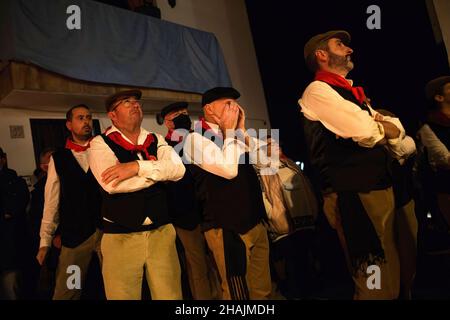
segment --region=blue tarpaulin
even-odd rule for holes
[[[229,86],[231,83],[220,46],[214,34],[194,29],[89,0],[0,0],[0,59],[33,63],[47,70],[77,79],[95,82],[200,93],[215,86]],[[67,21],[70,27],[76,24],[75,11],[66,12],[70,5],[76,5],[80,10],[79,20],[81,29],[68,29]]]

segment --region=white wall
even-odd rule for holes
[[[259,70],[245,4],[245,0],[178,0],[175,8],[171,8],[166,0],[158,0],[157,2],[162,14],[162,19],[215,34],[221,46],[233,85],[242,95],[240,102],[246,110],[248,118],[256,120],[250,123],[259,128],[266,127],[260,120],[265,121],[269,125],[269,119]]]
[[[247,128],[266,128],[270,125],[263,90],[244,0],[179,0],[176,7],[172,9],[166,0],[159,0],[158,5],[161,9],[163,19],[169,21],[205,31],[214,33],[220,43],[234,87],[238,89],[242,95],[240,102],[247,112]],[[65,113],[23,110],[0,108],[0,145],[8,155],[8,165],[22,175],[31,175],[35,168],[35,164],[32,139],[31,135],[30,118],[57,118],[64,119]],[[165,130],[156,124],[155,115],[146,115],[142,126],[149,130],[165,135]],[[24,125],[25,139],[10,139],[9,125]],[[111,125],[105,114],[94,114],[94,118],[100,119],[102,130]]]
[[[30,119],[64,119],[66,114],[57,112],[48,112],[13,109],[8,109],[0,108],[0,146],[7,154],[9,167],[17,171],[19,175],[31,175],[35,168],[34,152],[31,132]],[[166,131],[161,126],[157,125],[154,115],[145,115],[143,123],[143,127],[151,131],[165,135]],[[11,139],[9,125],[19,125],[24,127],[24,139]],[[106,114],[94,113],[94,118],[99,120],[102,132],[111,124]]]

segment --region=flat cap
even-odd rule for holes
[[[135,97],[136,99],[140,99],[143,93],[139,90],[128,90],[124,91],[121,91],[114,94],[105,99],[105,107],[107,112],[110,112],[115,103],[121,100],[123,100],[130,97]]]
[[[431,101],[435,100],[434,99],[435,95],[439,94],[439,92],[444,85],[448,83],[450,83],[450,76],[443,76],[436,78],[428,82],[425,89],[426,97]]]
[[[238,99],[240,97],[240,93],[235,89],[231,87],[215,87],[205,92],[202,96],[202,105],[203,107],[208,104],[216,100],[224,98]]]
[[[177,110],[184,109],[188,108],[188,103],[186,102],[175,102],[164,107],[157,116],[156,118],[159,125],[162,125],[164,121],[165,116],[170,113]]]
[[[304,49],[304,59],[307,60],[307,58],[311,56],[319,47],[322,42],[328,40],[332,38],[336,38],[341,39],[344,43],[345,45],[349,45],[351,38],[350,34],[346,31],[342,30],[336,30],[332,31],[329,31],[325,33],[319,34],[314,36],[305,44]]]

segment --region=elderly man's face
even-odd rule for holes
[[[212,115],[220,119],[222,115],[226,108],[228,108],[233,105],[238,105],[237,101],[235,99],[227,98],[222,98],[224,99],[219,99],[214,101],[207,105],[205,112],[209,114]]]
[[[355,67],[351,59],[351,55],[354,51],[352,49],[344,44],[341,39],[333,38],[328,41],[328,51],[327,49],[328,57],[328,67],[335,69],[341,69],[341,68],[345,70],[350,71]]]
[[[120,101],[116,103],[111,112],[109,112],[109,116],[117,128],[127,127],[131,125],[134,126],[140,126],[142,122],[143,118],[143,113],[141,105],[141,102],[133,97],[129,97]]]

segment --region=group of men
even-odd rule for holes
[[[199,132],[189,132],[191,126],[186,103],[175,103],[162,110],[163,120],[169,131],[165,139],[160,135],[142,129],[143,112],[140,101],[141,94],[139,90],[122,91],[106,99],[106,111],[113,124],[102,134],[92,139],[92,116],[87,105],[78,105],[67,111],[67,127],[71,133],[64,148],[54,152],[49,163],[47,181],[45,187],[45,202],[40,234],[41,242],[37,258],[40,264],[44,262],[57,227],[61,236],[62,245],[56,277],[54,299],[79,299],[82,288],[69,288],[67,282],[71,274],[67,269],[74,265],[80,268],[84,284],[92,253],[97,252],[101,264],[106,297],[110,299],[141,299],[144,271],[152,299],[182,299],[180,263],[176,245],[177,235],[183,248],[191,293],[194,299],[211,299],[221,297],[225,299],[261,299],[269,297],[271,290],[267,233],[261,222],[265,215],[262,194],[254,191],[260,189],[257,175],[250,161],[238,161],[258,145],[246,133],[244,111],[236,102],[240,95],[234,88],[217,87],[205,92],[202,102],[205,116],[201,123],[201,130],[208,131],[216,140],[207,138]],[[218,270],[221,290],[215,287],[213,265]],[[176,129],[185,129],[187,136],[180,136]],[[242,135],[242,139],[237,139],[235,132],[237,128]],[[178,154],[172,147],[182,143]],[[211,264],[206,243],[214,258]]]
[[[266,227],[262,222],[267,219],[260,179],[253,163],[270,163],[261,152],[253,159],[262,142],[246,133],[244,109],[238,104],[239,91],[228,87],[216,87],[202,94],[203,116],[193,131],[187,103],[174,103],[162,109],[158,121],[169,130],[165,138],[142,128],[143,113],[140,90],[121,91],[106,99],[106,111],[113,124],[102,134],[92,138],[92,114],[86,105],[75,106],[67,112],[67,127],[71,133],[64,148],[53,153],[48,165],[48,175],[45,187],[45,201],[40,234],[41,239],[37,259],[42,265],[47,255],[57,228],[61,238],[62,246],[57,272],[54,299],[79,299],[82,289],[67,287],[69,266],[80,267],[83,284],[93,252],[99,256],[107,299],[140,299],[145,275],[152,299],[183,299],[180,262],[184,262],[193,299],[266,299],[271,297],[271,278],[269,264],[269,241]],[[407,264],[415,264],[415,244],[417,233],[413,204],[408,201],[397,207],[390,163],[396,160],[400,166],[416,151],[414,140],[407,136],[399,119],[374,110],[361,87],[355,87],[347,76],[354,66],[351,59],[350,34],[344,31],[331,31],[312,37],[305,45],[304,58],[315,78],[305,90],[299,102],[309,156],[323,196],[323,210],[331,226],[336,230],[355,284],[354,299],[397,299],[402,285],[409,295],[415,271],[414,267],[401,283],[401,275]],[[429,123],[422,131],[422,139],[434,164],[439,191],[437,202],[448,218],[449,196],[448,188],[449,152],[450,77],[445,77],[428,84],[429,96],[438,106]],[[400,254],[396,223],[400,206],[407,225],[402,229],[410,249],[404,258]],[[379,267],[382,285],[369,286],[367,281],[373,266]],[[181,243],[177,251],[176,236]],[[215,286],[218,278],[220,289]]]

